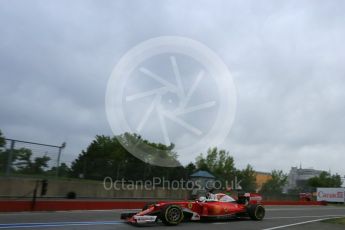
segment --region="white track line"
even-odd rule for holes
[[[297,216],[285,217],[287,216],[281,217],[276,217],[264,218],[266,220],[283,219],[295,219],[310,218],[314,218],[327,217],[331,217],[336,218],[334,217],[338,217],[341,215],[319,215],[317,216]]]
[[[51,227],[56,227],[75,226],[83,226],[102,225],[117,225],[125,223],[121,221],[95,221],[93,222],[57,222],[29,223],[25,223],[5,224],[0,224],[0,229],[9,229],[28,228],[34,228],[32,229]]]
[[[108,209],[104,210],[75,210],[57,211],[39,211],[31,212],[27,211],[23,212],[8,212],[10,213],[4,212],[0,213],[0,216],[9,215],[38,215],[45,214],[62,213],[67,213],[76,214],[80,213],[99,212],[112,212],[116,213],[127,212],[132,212],[130,211],[136,212],[136,211],[138,212],[142,210],[140,209]]]
[[[319,222],[325,220],[337,218],[344,217],[342,216],[339,216],[335,217],[331,217],[318,219],[312,220],[301,222],[285,225],[278,226],[269,228],[262,229],[265,230],[270,230],[279,229],[295,226],[311,223],[315,222]]]

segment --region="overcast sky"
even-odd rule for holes
[[[345,156],[345,30],[345,1],[274,1],[127,1],[36,1],[0,0],[0,128],[6,137],[59,145],[65,140],[68,146],[63,152],[62,161],[70,162],[84,149],[97,134],[113,135],[105,111],[105,91],[112,71],[123,55],[134,46],[148,39],[160,36],[181,36],[193,39],[206,45],[220,57],[232,73],[237,95],[237,109],[232,129],[220,147],[227,149],[234,156],[237,167],[242,168],[248,163],[261,172],[279,168],[287,172],[291,166],[320,169],[345,174],[344,164]],[[191,156],[179,156],[184,165],[190,160]],[[152,131],[148,138],[155,140],[158,134]],[[210,94],[204,89],[205,98]],[[193,158],[199,153],[192,153]]]

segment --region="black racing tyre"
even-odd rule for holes
[[[253,220],[255,220],[259,221],[263,220],[263,219],[265,215],[265,209],[262,205],[258,205],[257,204],[253,205],[250,205],[247,210],[248,210],[249,217]]]
[[[156,202],[149,202],[147,203],[146,203],[142,209],[142,211],[146,210],[147,209],[151,206],[156,204]]]
[[[184,218],[184,214],[180,206],[176,205],[168,205],[162,210],[161,215],[161,219],[164,224],[172,226],[173,225],[177,225],[182,222]]]

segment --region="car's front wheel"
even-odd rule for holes
[[[183,221],[184,217],[183,211],[182,210],[180,206],[176,205],[169,205],[163,209],[161,213],[161,219],[164,224],[169,225],[177,225]]]

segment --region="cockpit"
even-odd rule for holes
[[[218,201],[221,202],[235,202],[236,200],[230,196],[226,195],[222,195],[219,199],[218,197]]]

